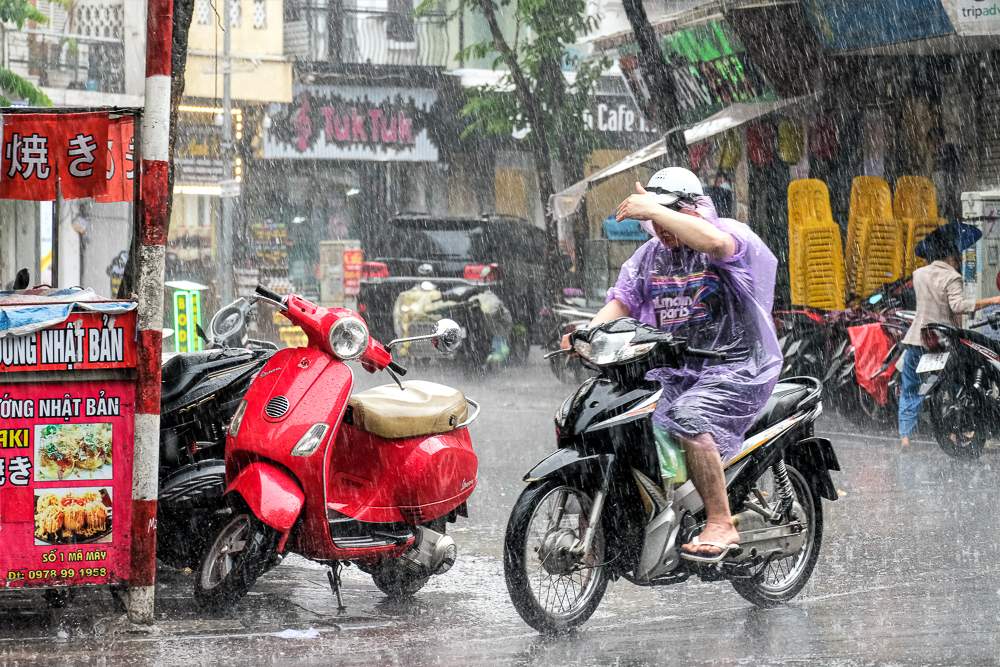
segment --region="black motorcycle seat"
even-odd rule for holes
[[[799,403],[810,394],[810,389],[799,384],[788,382],[778,382],[764,407],[746,435],[748,437],[752,436],[786,418],[792,414]]]
[[[245,350],[223,350],[216,349],[177,354],[164,363],[161,368],[161,406],[174,400],[191,387],[204,373],[221,370],[225,367],[245,363],[252,357],[252,353]]]
[[[194,381],[199,373],[191,371],[208,362],[217,351],[211,350],[205,351],[176,354],[161,366],[161,402],[166,402],[175,398],[179,395]]]

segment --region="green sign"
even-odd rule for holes
[[[197,327],[200,323],[200,293],[196,290],[188,291],[178,290],[174,292],[173,299],[175,352],[189,352],[202,350],[202,342],[197,332]]]

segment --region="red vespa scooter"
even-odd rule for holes
[[[455,389],[428,382],[398,380],[407,371],[392,361],[392,345],[429,338],[441,352],[453,352],[463,340],[459,325],[443,319],[431,335],[393,341],[387,347],[372,339],[363,320],[353,310],[319,307],[293,294],[284,298],[258,285],[258,299],[276,304],[308,337],[308,347],[281,350],[260,370],[231,421],[226,446],[226,496],[233,515],[211,542],[196,576],[195,597],[202,606],[220,607],[240,599],[254,582],[289,551],[330,565],[329,579],[341,610],[340,568],[351,562],[372,576],[375,584],[390,597],[408,596],[421,588],[432,575],[446,572],[454,564],[458,550],[445,525],[467,515],[466,501],[476,487],[478,462],[466,427],[478,416],[479,406]],[[387,370],[396,382],[352,395],[353,373],[345,361],[358,360],[367,371]]]

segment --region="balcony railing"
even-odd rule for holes
[[[414,18],[407,12],[398,12],[341,6],[333,7],[303,6],[285,21],[285,55],[301,60],[333,62],[337,63],[412,66],[445,66],[452,57],[446,20],[443,15]]]

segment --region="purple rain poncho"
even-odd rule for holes
[[[654,237],[638,249],[622,266],[616,285],[608,291],[607,301],[618,299],[627,306],[635,319],[686,338],[691,347],[727,352],[727,361],[722,363],[689,358],[684,367],[653,369],[646,379],[660,382],[664,391],[653,415],[654,424],[674,434],[689,436],[711,433],[725,461],[741,451],[744,435],[764,406],[777,381],[783,360],[771,316],[777,259],[751,228],[735,220],[719,218],[709,197],[698,198],[697,212],[703,219],[735,238],[736,250],[734,256],[720,260],[685,246],[669,249]]]

